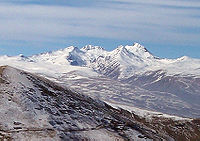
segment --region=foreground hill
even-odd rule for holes
[[[73,92],[49,80],[27,72],[7,66],[2,66],[0,69],[0,127],[0,140],[71,140],[115,140],[162,140],[160,139],[169,140],[200,140],[200,123],[198,119],[192,120],[175,120],[168,118],[160,117],[152,117],[151,120],[143,118],[125,110],[121,109],[116,109],[98,100],[94,100],[87,96]]]

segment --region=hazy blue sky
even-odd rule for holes
[[[175,58],[185,55],[196,58],[200,58],[200,0],[140,0],[8,0],[0,0],[0,55],[16,55],[20,54],[29,55],[64,48],[71,45],[79,47],[85,46],[87,44],[99,45],[110,51],[120,45],[130,45],[137,42],[143,45],[155,55],[161,57]]]

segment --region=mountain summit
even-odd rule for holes
[[[129,45],[125,46],[127,50],[128,50],[139,57],[153,59],[151,58],[155,58],[146,48],[138,43],[134,43],[133,46],[127,46]]]
[[[83,50],[87,51],[90,50],[103,50],[105,49],[99,46],[87,45],[80,50]]]

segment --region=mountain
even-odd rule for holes
[[[103,47],[88,45],[81,49],[72,46],[65,49],[56,51],[49,53],[45,53],[28,57],[31,59],[39,62],[43,61],[48,62],[54,64],[66,65],[68,64],[74,66],[82,66],[91,68],[100,73],[108,76],[115,72],[119,71],[118,78],[126,78],[132,75],[146,72],[147,71],[162,70],[166,71],[170,75],[178,74],[185,75],[196,75],[200,76],[200,71],[199,73],[200,65],[200,60],[191,58],[184,56],[180,58],[176,59],[161,59],[152,55],[147,49],[138,43],[134,43],[134,45],[130,46],[120,46],[112,51],[107,51],[102,48]]]
[[[8,66],[0,66],[0,89],[1,93],[0,106],[0,139],[3,140],[61,140],[139,140],[143,141],[160,140],[200,140],[200,132],[198,129],[200,125],[199,119],[191,120],[193,119],[175,119],[156,116],[151,118],[151,120],[143,118],[133,113],[126,110],[114,108],[103,102],[75,92],[59,84],[37,75]]]
[[[136,135],[143,135],[137,131],[134,126],[140,128],[140,125],[133,120],[129,119],[121,114],[116,110],[112,108],[100,101],[96,101],[86,96],[73,92],[54,83],[48,80],[30,73],[7,66],[3,66],[0,68],[1,72],[1,83],[0,118],[0,139],[17,140],[74,140],[91,139],[89,140],[98,139],[96,140],[105,139],[112,140],[117,139],[121,140],[127,138],[131,132]],[[130,129],[127,133],[121,133],[122,131],[118,130],[117,126],[123,126]],[[129,128],[125,123],[130,121],[133,126]],[[139,137],[135,136],[136,140]]]
[[[120,46],[112,51],[107,51],[101,47],[97,46],[88,45],[80,49],[72,46],[58,51],[44,53],[27,57],[21,55],[13,57],[5,56],[0,57],[0,65],[9,65],[44,77],[59,84],[89,96],[93,98],[102,100],[105,102],[117,103],[120,107],[128,106],[140,108],[152,111],[155,111],[178,116],[196,118],[200,117],[200,106],[199,102],[200,98],[200,60],[184,56],[177,59],[165,59],[156,57],[143,46],[135,42],[133,45]]]

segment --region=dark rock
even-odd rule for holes
[[[143,135],[138,135],[138,138],[145,138],[145,136]]]
[[[12,127],[15,129],[22,129],[22,127]]]
[[[22,124],[22,123],[14,121],[13,123],[14,125],[18,125]]]

